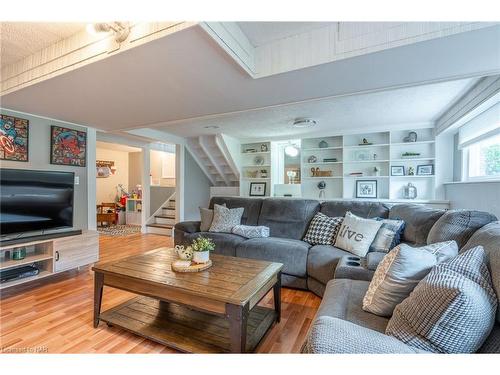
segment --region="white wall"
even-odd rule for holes
[[[142,152],[130,152],[129,155],[129,175],[128,180],[129,192],[134,189],[138,185],[142,184],[143,163],[142,156]]]
[[[158,182],[159,186],[170,187],[175,187],[175,154],[156,150],[150,150],[150,172],[154,183]],[[164,162],[165,163],[168,174],[174,176],[173,178],[163,178],[162,167]]]
[[[114,202],[117,194],[117,188],[118,184],[122,184],[125,190],[128,191],[129,175],[129,153],[124,151],[108,150],[110,149],[96,148],[96,160],[114,161],[116,169],[116,173],[105,178],[96,178],[96,205],[105,202]]]
[[[495,215],[500,219],[500,181],[494,182],[475,182],[457,183],[445,184],[446,199],[450,201],[450,209],[472,209],[490,212]]]

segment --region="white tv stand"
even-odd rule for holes
[[[82,234],[68,236],[50,239],[44,239],[2,246],[0,248],[0,270],[6,270],[35,263],[39,269],[38,275],[4,282],[0,283],[0,290],[33,281],[65,271],[93,263],[99,261],[99,236],[97,231],[83,231]],[[26,257],[21,260],[16,260],[12,259],[12,252],[17,248],[21,248],[26,247]]]

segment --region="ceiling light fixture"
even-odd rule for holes
[[[291,157],[297,157],[299,153],[299,149],[294,145],[290,145],[292,144],[288,145],[287,145],[284,150],[285,154]]]
[[[316,121],[308,118],[297,118],[293,121],[292,126],[295,128],[306,128],[311,127],[316,125],[317,123]]]
[[[130,32],[130,28],[128,23],[120,22],[112,22],[110,23],[94,23],[88,24],[86,28],[87,32],[93,35],[97,35],[100,33],[106,33],[113,32],[115,36],[115,41],[119,43],[123,42],[129,36]]]

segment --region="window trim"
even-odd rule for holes
[[[481,176],[473,177],[469,176],[469,148],[475,144],[485,140],[491,137],[495,137],[498,133],[498,129],[496,129],[487,133],[481,137],[475,142],[470,144],[462,149],[462,182],[500,182],[500,176]],[[485,135],[489,135],[486,138]]]

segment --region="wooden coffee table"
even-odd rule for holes
[[[180,351],[198,353],[213,353],[230,352],[237,353],[252,352],[273,323],[280,321],[281,308],[280,293],[282,264],[211,254],[213,266],[207,270],[196,273],[178,273],[171,270],[171,262],[177,258],[173,249],[167,248],[160,248],[143,254],[104,264],[97,264],[92,268],[95,273],[94,318],[94,327],[98,326],[100,320],[127,330]],[[102,292],[104,285],[141,295],[120,305],[101,313]],[[274,292],[274,310],[256,305],[272,288]]]

